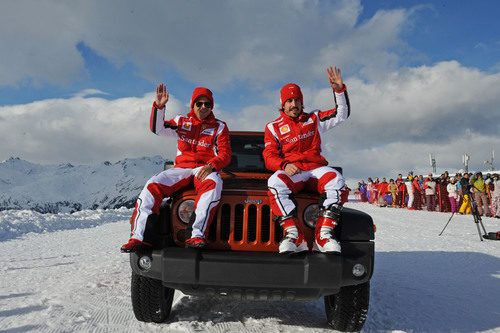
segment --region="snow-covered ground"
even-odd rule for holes
[[[239,332],[327,332],[322,299],[304,302],[221,301],[187,296],[176,291],[171,321],[161,325],[138,322],[133,315],[130,299],[130,269],[127,255],[119,253],[119,246],[128,239],[130,210],[124,208],[115,210],[86,210],[72,214],[40,214],[29,211],[0,211],[0,332],[160,332],[222,331]],[[500,241],[480,241],[471,216],[454,216],[442,237],[437,236],[451,215],[440,213],[375,207],[367,204],[349,202],[347,206],[365,211],[372,216],[377,226],[375,271],[371,286],[370,309],[364,331],[453,332],[500,331]],[[500,231],[500,219],[483,218],[487,231]]]

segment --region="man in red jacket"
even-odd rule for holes
[[[337,240],[333,238],[332,231],[338,223],[341,212],[340,191],[345,182],[341,174],[334,169],[327,166],[328,162],[321,154],[321,134],[336,126],[348,118],[350,111],[348,96],[339,69],[329,67],[327,71],[330,84],[333,90],[335,108],[327,111],[316,110],[309,113],[303,112],[303,95],[298,85],[292,83],[285,85],[281,90],[281,102],[280,117],[274,121],[267,124],[265,131],[265,148],[263,154],[267,168],[276,172],[269,178],[268,183],[270,203],[274,215],[278,217],[278,220],[284,231],[284,237],[279,247],[279,253],[307,251],[308,247],[302,231],[298,226],[296,214],[296,206],[293,196],[305,187],[320,192],[320,216],[317,222],[313,250],[324,252],[340,252],[341,248]]]
[[[177,154],[173,168],[163,171],[149,179],[139,196],[132,219],[133,220],[132,233],[129,242],[121,247],[121,252],[132,252],[151,245],[143,241],[148,216],[152,214],[159,214],[159,208],[164,197],[170,196],[175,192],[193,183],[197,193],[195,201],[195,209],[191,227],[191,235],[187,236],[186,246],[200,248],[206,245],[205,234],[214,215],[220,199],[222,187],[222,180],[219,173],[230,162],[231,152],[228,129],[225,123],[215,118],[212,112],[214,103],[212,93],[209,89],[201,87],[195,89],[191,101],[191,110],[186,116],[178,115],[173,119],[165,120],[165,108],[169,95],[164,84],[160,84],[157,88],[150,119],[150,128],[153,133],[163,136],[172,136],[177,138]]]

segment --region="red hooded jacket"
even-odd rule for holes
[[[266,125],[265,134],[265,148],[263,152],[266,167],[272,171],[283,170],[288,163],[292,163],[303,170],[311,170],[328,164],[327,160],[321,155],[321,134],[346,120],[350,114],[350,105],[345,85],[343,90],[339,92],[334,92],[334,96],[336,108],[326,111],[316,110],[310,113],[303,113],[296,118],[293,118],[287,115],[281,110],[280,117]]]
[[[183,168],[193,168],[211,163],[214,167],[215,171],[219,171],[228,165],[231,159],[231,151],[228,128],[225,123],[215,118],[213,112],[203,120],[198,119],[193,109],[186,116],[178,115],[174,118],[169,120],[165,120],[165,108],[159,110],[154,102],[150,119],[150,128],[153,133],[163,136],[172,136],[177,137],[177,154],[174,167]]]

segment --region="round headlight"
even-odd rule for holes
[[[187,199],[182,202],[178,207],[178,216],[181,221],[186,224],[188,224],[190,220],[191,216],[194,211],[194,205],[195,201],[191,199]]]
[[[315,228],[318,217],[319,209],[319,205],[317,204],[310,204],[304,211],[303,216],[303,220],[305,224],[309,227],[313,229]]]

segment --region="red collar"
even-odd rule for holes
[[[294,118],[286,114],[282,111],[280,109],[280,113],[282,117],[286,120],[290,122],[294,122],[296,123],[300,122],[304,122],[308,120],[309,118],[309,114],[302,112],[298,117]]]
[[[191,110],[187,115],[189,118],[193,120],[193,123],[214,123],[216,119],[213,113],[213,110],[205,119],[201,120],[199,119],[193,109],[191,109]]]

